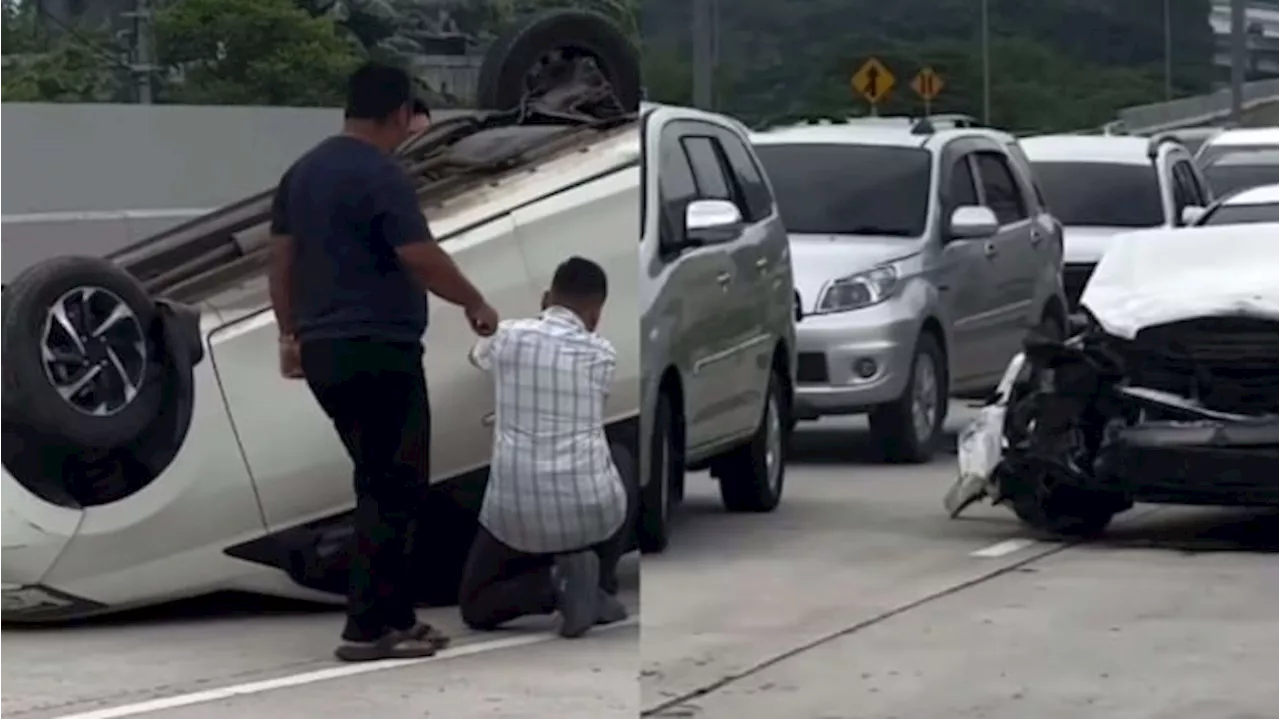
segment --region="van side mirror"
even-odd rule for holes
[[[1180,215],[1180,223],[1183,227],[1196,225],[1206,215],[1206,208],[1190,205],[1183,208]]]
[[[731,241],[740,235],[744,219],[737,205],[730,201],[714,199],[701,199],[692,201],[687,205],[685,213],[685,237],[688,244],[694,246],[716,244]]]
[[[968,205],[955,208],[949,220],[947,235],[949,239],[956,240],[981,239],[993,236],[998,232],[1000,224],[993,211],[986,206]]]

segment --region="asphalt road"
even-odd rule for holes
[[[422,610],[419,617],[444,629],[454,639],[452,647],[431,659],[346,666],[331,659],[342,617],[332,609],[239,596],[216,597],[75,626],[40,629],[5,628],[0,639],[3,704],[0,711],[6,719],[111,719],[142,716],[171,719],[237,716],[249,719],[315,719],[359,717],[465,719],[481,716],[497,719],[633,719],[638,711],[638,556],[625,557],[620,575],[624,600],[633,610],[632,621],[570,641],[553,635],[553,619],[531,619],[502,632],[481,635],[464,629],[455,609]]]
[[[775,514],[726,515],[710,480],[694,476],[668,552],[645,558],[639,591],[634,557],[624,573],[630,604],[643,606],[639,630],[634,623],[572,642],[553,638],[547,622],[532,622],[495,635],[468,634],[450,609],[421,613],[456,636],[454,647],[433,660],[356,669],[329,660],[340,619],[333,611],[251,599],[222,597],[81,626],[2,632],[3,715],[20,719],[208,718],[231,715],[296,719],[354,716],[525,719],[608,719],[637,716],[743,719],[1027,719],[1260,719],[1277,717],[1277,524],[1274,512],[1141,507],[1119,519],[1105,540],[1073,546],[1029,537],[1005,510],[974,506],[959,520],[947,520],[940,501],[954,474],[954,456],[944,455],[927,467],[879,465],[859,421],[802,425],[789,468],[785,501]]]
[[[954,475],[954,455],[921,467],[879,465],[857,419],[800,426],[788,471],[785,500],[774,514],[747,516],[724,514],[712,481],[694,477],[667,554],[644,558],[641,699],[646,716],[709,719],[979,719],[1203,719],[1260,719],[1277,716],[1277,524],[1275,512],[1139,507],[1118,519],[1105,539],[1081,546],[1037,540],[1022,531],[1008,510],[975,506],[958,520],[948,520],[940,502]]]

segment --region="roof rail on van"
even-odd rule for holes
[[[1150,159],[1155,160],[1162,145],[1166,143],[1172,143],[1185,147],[1181,139],[1175,135],[1170,133],[1154,135],[1148,142],[1147,150],[1147,154]]]

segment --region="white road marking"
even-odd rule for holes
[[[1034,540],[1026,539],[1009,539],[975,551],[971,552],[969,556],[983,558],[998,558],[1021,550],[1036,543]]]
[[[78,713],[62,715],[55,719],[118,719],[271,691],[364,674],[401,668],[489,652],[537,644],[559,638],[555,634],[540,633],[522,635],[466,644],[444,650],[432,657],[413,659],[390,660],[342,665],[293,675],[223,687]],[[632,618],[625,621],[593,629],[592,633],[637,625],[637,620]]]

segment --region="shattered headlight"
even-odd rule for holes
[[[824,290],[816,308],[816,313],[828,313],[854,310],[877,304],[887,299],[898,285],[899,275],[895,266],[885,265],[871,270],[847,276],[830,282]]]

